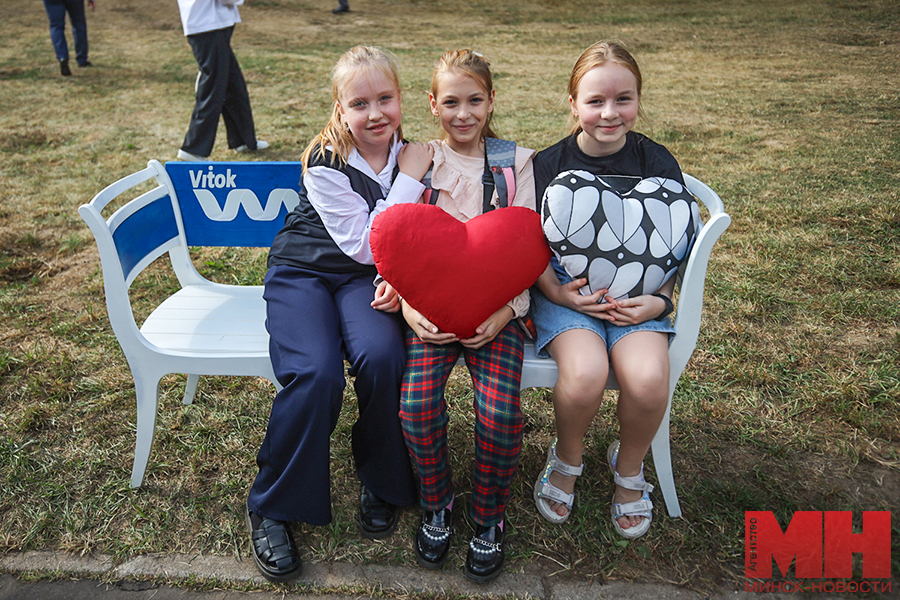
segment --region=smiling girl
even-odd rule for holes
[[[666,411],[669,378],[668,341],[674,330],[669,316],[675,277],[668,280],[656,293],[615,300],[602,289],[588,296],[578,292],[587,279],[573,280],[554,258],[533,289],[532,303],[539,355],[555,357],[560,372],[553,396],[557,437],[550,447],[546,464],[535,484],[534,497],[539,514],[552,523],[564,523],[573,511],[575,479],[582,473],[583,439],[600,406],[611,367],[620,387],[617,411],[621,437],[606,452],[616,485],[611,508],[613,527],[626,539],[646,534],[652,519],[651,485],[644,480],[642,462]],[[585,50],[574,65],[568,88],[573,127],[569,136],[538,154],[535,160],[536,194],[541,199],[549,183],[562,172],[579,169],[594,174],[619,193],[625,193],[646,177],[663,177],[684,183],[679,165],[665,148],[632,129],[641,112],[642,77],[636,61],[626,49],[615,42],[600,42]]]
[[[397,523],[399,506],[415,503],[416,488],[399,422],[399,394],[405,363],[402,322],[395,313],[399,310],[396,293],[384,282],[375,287],[376,270],[369,245],[370,227],[375,216],[394,204],[416,202],[424,192],[423,179],[433,155],[427,144],[404,144],[401,132],[401,98],[396,58],[380,48],[357,46],[343,55],[332,72],[333,111],[329,122],[302,154],[303,174],[298,206],[288,215],[270,250],[264,291],[272,366],[282,388],[275,397],[265,438],[257,456],[259,472],[248,496],[246,515],[254,561],[264,577],[272,581],[285,582],[299,577],[302,563],[288,522],[324,525],[331,522],[330,481],[330,436],[340,415],[345,383],[344,360],[350,363],[360,416],[352,428],[352,454],[361,486],[358,523],[364,538],[382,538],[391,534]]]
[[[525,290],[476,328],[476,336],[460,340],[454,332],[442,332],[404,299],[401,312],[411,328],[407,335],[407,367],[401,395],[401,419],[406,440],[420,476],[420,502],[424,513],[413,543],[419,563],[428,568],[439,568],[448,558],[454,497],[447,447],[447,407],[443,391],[456,360],[463,354],[474,382],[475,434],[475,463],[470,514],[475,527],[465,563],[465,575],[478,583],[498,577],[503,567],[504,515],[520,453],[523,420],[518,399],[523,357],[523,334],[512,321],[528,312],[529,292]],[[431,143],[434,153],[429,200],[463,223],[495,208],[502,210],[504,205],[535,208],[532,159],[534,152],[497,139],[491,126],[495,96],[489,62],[480,54],[466,49],[444,53],[435,65],[429,106],[442,127],[445,139]],[[514,163],[515,184],[502,196],[492,187],[486,146],[502,146]],[[471,299],[457,298],[460,303]]]

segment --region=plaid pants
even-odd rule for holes
[[[452,369],[462,351],[473,380],[475,419],[475,455],[471,515],[475,522],[484,526],[493,526],[502,520],[520,455],[523,425],[523,418],[520,408],[520,385],[523,356],[523,335],[514,323],[510,323],[493,341],[477,350],[470,350],[460,344],[436,345],[423,342],[410,330],[406,336],[407,366],[401,390],[401,421],[407,445],[417,467],[420,478],[420,502],[424,510],[439,510],[448,504],[453,497],[452,478],[447,452],[448,418],[444,390]]]

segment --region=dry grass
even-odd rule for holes
[[[773,510],[785,521],[794,510],[893,510],[900,495],[900,257],[900,122],[900,8],[893,0],[720,2],[647,0],[619,3],[354,0],[352,14],[334,17],[320,1],[250,0],[233,42],[249,84],[259,136],[273,143],[267,160],[293,160],[327,117],[329,67],[348,46],[363,42],[391,47],[403,61],[405,132],[409,139],[429,139],[436,133],[426,106],[431,62],[445,48],[473,45],[492,59],[496,71],[498,124],[502,135],[539,149],[563,137],[565,126],[564,90],[569,68],[581,49],[603,36],[622,39],[632,47],[645,70],[645,103],[652,120],[641,127],[670,148],[686,170],[714,186],[735,221],[714,251],[699,346],[676,393],[672,427],[674,463],[685,518],[671,521],[659,510],[650,536],[626,545],[615,537],[607,516],[611,486],[601,452],[615,435],[612,401],[594,423],[577,514],[565,528],[549,528],[534,515],[530,487],[553,431],[548,393],[529,391],[524,400],[528,429],[510,511],[512,569],[570,572],[604,578],[651,578],[707,589],[740,583],[744,510]],[[262,382],[221,378],[204,379],[195,406],[180,406],[180,375],[165,380],[157,437],[145,486],[134,492],[127,487],[134,440],[134,396],[130,376],[107,322],[95,247],[76,209],[110,181],[143,167],[149,158],[171,159],[187,128],[196,69],[173,4],[119,0],[101,4],[89,18],[92,67],[63,80],[56,71],[41,3],[0,4],[5,43],[0,48],[0,178],[4,192],[0,214],[0,550],[57,549],[126,555],[160,551],[244,554],[247,546],[240,515],[267,419],[271,390]],[[397,535],[377,544],[360,540],[354,522],[356,484],[347,453],[353,401],[348,392],[347,408],[333,439],[335,523],[327,528],[300,527],[305,559],[412,563],[409,542],[417,516],[409,510]],[[471,460],[471,392],[462,373],[450,392],[456,486],[466,494]],[[259,252],[202,251],[196,261],[213,277],[260,281],[264,266]],[[143,314],[173,281],[161,267],[136,284],[134,298]],[[229,159],[222,132],[212,159]]]

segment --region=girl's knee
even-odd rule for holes
[[[633,407],[643,412],[656,413],[665,410],[668,402],[669,391],[668,380],[657,373],[649,372],[632,378],[620,378],[620,398],[628,402]]]
[[[358,376],[371,379],[389,375],[393,377],[402,377],[406,363],[406,353],[403,344],[391,345],[361,353],[351,367]]]
[[[518,397],[488,398],[475,398],[476,416],[479,422],[490,428],[501,429],[508,431],[516,431],[521,430],[524,424],[524,418]]]
[[[635,352],[633,348],[629,354],[619,353],[613,355],[613,362],[616,376],[622,395],[639,403],[648,410],[658,410],[665,407],[668,400],[670,371],[667,353],[663,349],[657,352],[649,351],[642,353]]]
[[[626,365],[616,370],[616,375],[621,388],[633,390],[637,393],[645,389],[647,394],[654,390],[664,395],[668,393],[670,370],[667,362],[649,360],[645,365],[638,364]]]
[[[289,364],[282,361],[273,365],[278,379],[283,387],[296,387],[306,390],[306,394],[312,397],[341,393],[346,383],[342,364],[330,364],[323,362],[316,364]]]
[[[609,366],[604,357],[604,361],[594,360],[585,360],[566,365],[560,365],[559,375],[556,387],[557,392],[571,401],[578,404],[595,404],[601,399],[609,377]]]
[[[420,389],[407,389],[405,388],[401,390],[400,403],[400,410],[401,416],[404,420],[413,419],[417,420],[438,418],[446,413],[446,405],[444,396],[437,390],[428,391]]]

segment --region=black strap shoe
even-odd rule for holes
[[[263,577],[270,581],[280,583],[292,581],[300,576],[302,571],[302,563],[293,536],[287,523],[254,515],[250,511],[245,505],[245,521],[251,536],[251,550],[256,565]],[[255,520],[258,526],[253,526]]]
[[[59,61],[60,68],[60,72],[62,76],[70,76],[72,75],[67,58]]]
[[[503,542],[504,534],[499,524],[490,527],[486,527],[476,524],[475,534],[470,541],[469,548],[465,564],[465,576],[476,583],[484,583],[492,580],[498,576],[502,571],[504,560]]]
[[[437,569],[443,566],[448,557],[452,532],[452,511],[445,508],[437,511],[423,511],[421,523],[417,530],[414,542],[415,554],[420,565],[430,569]]]
[[[391,535],[396,528],[399,518],[399,508],[381,499],[363,485],[361,489],[358,516],[358,522],[363,536],[369,539],[382,539]]]

